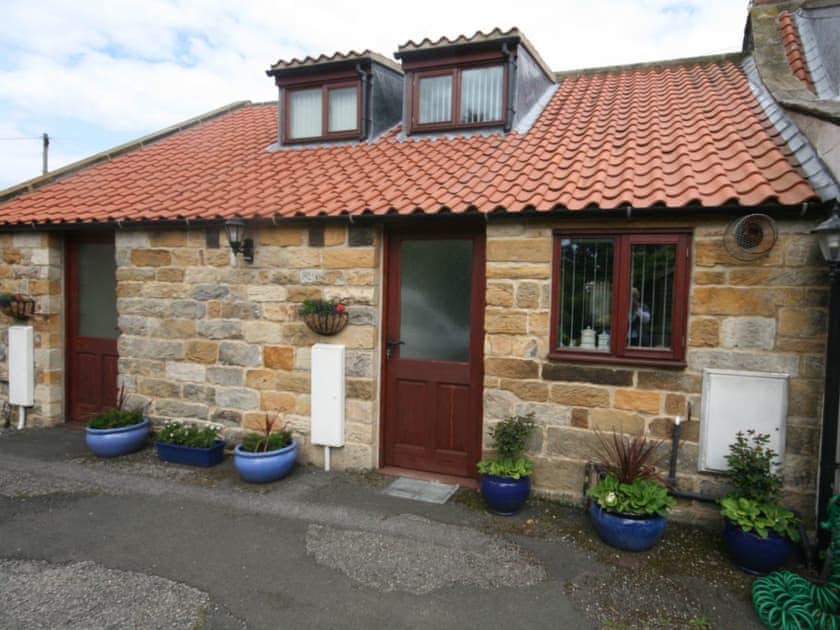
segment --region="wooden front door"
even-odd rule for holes
[[[384,410],[382,460],[383,465],[464,477],[476,477],[475,465],[481,454],[483,355],[483,334],[485,243],[483,230],[461,231],[423,234],[412,231],[390,233],[387,250],[386,323],[384,334]]]
[[[96,413],[115,406],[117,396],[117,340],[118,336],[116,298],[116,265],[113,233],[80,236],[68,237],[66,259],[67,353],[68,421],[83,422]]]

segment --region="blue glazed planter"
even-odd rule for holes
[[[249,452],[241,450],[241,445],[237,445],[234,450],[234,460],[235,466],[243,480],[253,483],[266,483],[281,479],[286,476],[295,464],[297,456],[297,443],[293,440],[291,444],[281,449],[267,452]]]
[[[530,477],[522,477],[518,479],[492,475],[482,475],[480,485],[481,494],[491,511],[501,515],[512,515],[521,510],[530,495]]]
[[[735,566],[748,573],[755,575],[764,575],[777,569],[788,560],[793,550],[793,542],[788,538],[772,531],[768,533],[768,538],[763,538],[752,532],[746,532],[734,524],[728,519],[724,519],[724,542]]]
[[[159,459],[173,463],[184,464],[203,467],[210,467],[218,464],[223,460],[224,454],[224,447],[226,443],[224,440],[216,440],[212,447],[204,448],[193,447],[178,445],[156,441],[155,443]]]
[[[666,518],[659,516],[630,518],[607,512],[593,501],[590,506],[589,511],[593,524],[601,539],[608,544],[619,549],[630,551],[644,551],[654,546],[663,536],[666,524]]]
[[[124,427],[109,429],[100,429],[86,428],[86,444],[93,453],[100,457],[114,457],[134,452],[142,448],[148,438],[149,428],[149,420],[144,418],[142,422]]]

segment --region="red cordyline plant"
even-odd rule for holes
[[[242,445],[242,450],[250,452],[267,452],[283,448],[291,444],[292,440],[291,431],[287,429],[285,425],[276,431],[273,431],[275,423],[279,418],[279,414],[272,417],[266,412],[262,427],[262,433],[250,433],[245,436]]]
[[[656,469],[666,455],[660,451],[663,440],[650,440],[643,435],[629,436],[612,431],[611,436],[605,436],[601,431],[594,431],[599,444],[598,452],[603,460],[598,467],[605,473],[614,475],[620,483],[629,484],[638,479],[648,479],[662,482],[661,476]]]

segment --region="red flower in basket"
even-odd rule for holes
[[[337,313],[341,313],[345,312],[346,308],[343,304],[337,304],[335,308],[335,309]]]

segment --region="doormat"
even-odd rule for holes
[[[390,484],[382,491],[384,495],[407,499],[438,504],[444,504],[455,492],[459,486],[430,481],[401,477]]]

